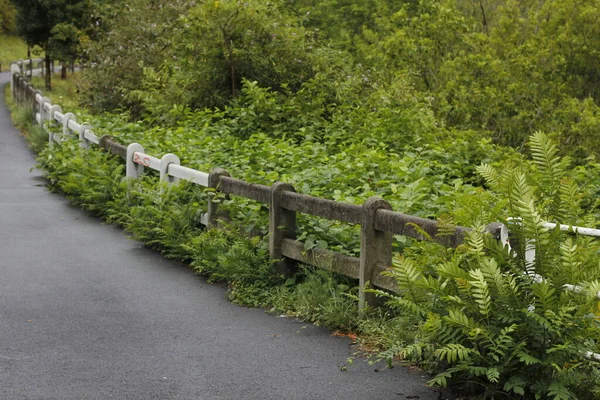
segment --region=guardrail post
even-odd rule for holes
[[[17,82],[17,102],[21,107],[23,103],[23,85],[24,79],[22,75],[19,75]]]
[[[69,112],[69,113],[64,114],[62,123],[63,125],[63,129],[62,136],[63,134],[63,139],[68,137],[71,131],[69,127],[68,126],[69,121],[74,120],[72,121],[76,121],[76,117],[75,114]]]
[[[21,96],[21,105],[24,106],[27,104],[27,96],[28,86],[29,84],[26,77],[23,77],[21,83],[21,93],[20,98]]]
[[[271,193],[269,215],[269,248],[270,256],[275,262],[275,271],[289,278],[296,271],[296,261],[283,257],[281,247],[284,238],[296,239],[296,212],[281,207],[281,199],[283,194],[287,191],[295,192],[294,187],[290,184],[282,182],[277,182],[271,186]]]
[[[213,192],[209,193],[207,214],[205,220],[205,225],[212,227],[216,226],[217,221],[218,217],[218,203],[214,201],[214,197],[215,197],[217,193]],[[221,168],[215,168],[210,172],[208,182],[209,180],[209,187],[215,189],[215,191],[219,190],[220,183],[221,177],[229,177],[230,175],[227,171]]]
[[[43,93],[39,90],[34,90],[33,97],[32,105],[33,119],[36,123],[37,122],[36,115],[39,112],[41,117],[41,110],[40,105],[37,101],[37,97],[38,93],[41,97],[43,97]]]
[[[392,210],[391,204],[381,198],[373,197],[367,200],[362,206],[361,225],[361,244],[360,259],[359,282],[359,311],[362,312],[367,304],[372,306],[375,302],[375,296],[364,291],[368,283],[373,280],[373,275],[379,268],[392,266],[392,233],[389,232],[379,231],[374,228],[375,224],[376,214],[379,209]]]
[[[23,83],[23,105],[25,106],[29,105],[29,89],[30,85],[28,81],[26,79]]]
[[[46,114],[45,105],[47,102],[51,107],[51,100],[47,97],[43,97],[40,102],[40,124],[43,129],[46,118],[47,120],[48,118]],[[50,140],[51,144],[52,140]]]
[[[35,89],[32,84],[28,84],[27,87],[27,106],[31,108],[35,101]]]
[[[51,109],[48,111],[48,118],[52,126],[56,126],[58,123],[55,118],[55,112],[63,113],[62,112],[62,108],[58,105],[53,105],[49,108]],[[50,143],[54,142],[55,137],[51,127],[48,127],[48,132]]]
[[[18,105],[19,104],[20,106],[21,102],[21,98],[20,94],[21,94],[20,90],[20,86],[22,78],[20,74],[20,73],[16,75],[15,82],[15,99]]]
[[[159,170],[160,176],[160,181],[170,183],[176,183],[179,179],[168,175],[168,169],[170,164],[180,165],[180,160],[178,156],[169,153],[164,155],[161,159],[160,172]]]
[[[132,143],[127,146],[126,169],[126,178],[138,179],[144,170],[144,166],[140,164],[134,163],[134,152],[144,152],[143,146],[137,143]]]
[[[88,139],[85,138],[85,131],[87,130],[91,130],[91,125],[84,123],[80,125],[80,128],[78,133],[79,135],[79,147],[82,148],[86,149],[89,147],[89,143]],[[135,150],[138,151],[140,150]]]

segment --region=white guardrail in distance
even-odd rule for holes
[[[173,183],[180,179],[186,180],[204,187],[209,187],[209,173],[200,171],[180,165],[180,158],[173,154],[166,154],[160,159],[154,156],[144,153],[144,148],[136,143],[132,143],[127,148],[126,167],[127,177],[138,179],[145,167],[159,171],[161,181]],[[90,125],[77,123],[76,116],[72,113],[64,113],[59,105],[53,105],[50,99],[37,92],[34,102],[38,105],[35,119],[49,135],[49,145],[62,140],[72,133],[79,137],[80,147],[87,148],[90,142],[99,145],[100,139],[93,131]],[[13,68],[10,73],[21,73],[24,62],[13,63]],[[55,134],[47,124],[62,125],[62,134]]]

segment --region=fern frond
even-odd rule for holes
[[[460,361],[470,361],[471,357],[470,355],[473,351],[473,350],[462,345],[454,343],[455,344],[449,344],[436,350],[434,353],[436,357],[443,361],[453,364]]]
[[[461,268],[457,261],[453,259],[453,261],[446,262],[440,265],[437,270],[439,275],[444,278],[451,279],[457,279],[468,280],[469,276],[468,272]]]
[[[541,281],[543,282],[533,283],[531,286],[532,292],[535,298],[535,304],[536,310],[541,309],[542,313],[546,310],[553,309],[557,301],[555,288],[547,281]]]
[[[437,218],[437,230],[436,237],[448,236],[453,235],[456,227],[453,217],[447,214],[443,214]]]
[[[473,330],[482,329],[473,319],[468,317],[463,311],[456,309],[448,309],[448,315],[444,316],[443,320],[448,326],[458,328],[467,333]]]
[[[447,387],[448,383],[447,380],[451,378],[453,374],[447,371],[445,371],[438,374],[432,379],[427,382],[428,385],[432,386]]]
[[[479,307],[480,313],[485,316],[489,316],[491,309],[491,299],[488,285],[480,269],[473,270],[469,273],[472,279],[469,281],[472,287],[472,294],[475,301]]]
[[[497,368],[491,367],[493,368],[489,368],[486,373],[486,377],[490,383],[499,383],[500,373]]]
[[[520,361],[528,365],[540,364],[541,362],[542,361],[526,352],[526,350],[523,350],[518,353],[519,362]]]
[[[497,188],[500,182],[500,175],[496,168],[486,163],[483,163],[476,168],[477,173],[482,176],[488,185],[493,189]]]
[[[581,200],[580,190],[578,185],[574,180],[567,178],[562,178],[559,183],[558,193],[555,217],[556,217],[557,222],[567,224],[576,224],[578,217],[581,213],[581,208],[580,204]]]
[[[464,243],[467,247],[469,253],[477,257],[483,257],[485,254],[485,243],[484,232],[481,226],[468,232],[467,232]]]
[[[553,141],[548,138],[548,136],[539,131],[530,136],[530,144],[533,161],[539,172],[536,177],[538,181],[542,184],[542,190],[550,196],[554,194],[559,184],[560,180],[566,173],[570,160],[567,158],[561,158],[558,154],[558,150]]]
[[[571,279],[574,281],[579,281],[582,270],[582,262],[579,258],[578,250],[578,246],[572,238],[567,238],[560,246],[560,262],[559,266],[560,270],[560,276],[566,277],[557,282],[560,285],[567,283],[566,279]]]

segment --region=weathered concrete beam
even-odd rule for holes
[[[337,220],[345,222],[357,224],[361,222],[361,206],[353,204],[339,202],[315,197],[308,195],[291,192],[286,192],[282,198],[282,206],[286,209],[329,219]]]

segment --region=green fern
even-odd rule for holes
[[[539,131],[530,136],[529,142],[534,163],[537,168],[536,178],[540,183],[544,192],[548,197],[552,197],[555,193],[559,185],[561,180],[565,174],[570,163],[569,157],[561,158],[558,154],[558,148],[546,135]]]
[[[491,299],[489,290],[488,285],[480,268],[475,270],[470,272],[472,291],[472,295],[476,304],[479,306],[479,312],[486,317],[488,317],[491,311]]]
[[[474,350],[459,344],[449,344],[445,346],[436,350],[435,355],[441,360],[447,361],[449,363],[453,364],[459,361],[471,361],[471,354]]]

